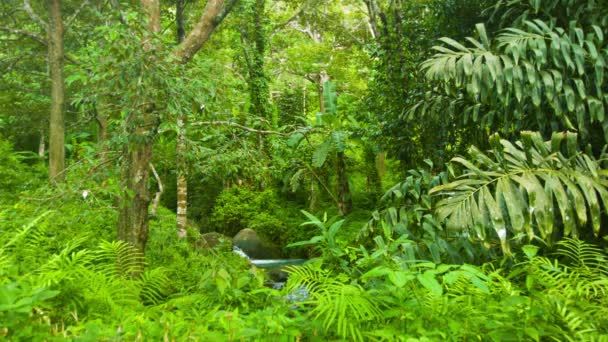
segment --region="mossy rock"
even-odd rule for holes
[[[205,233],[200,235],[200,237],[196,240],[194,244],[195,248],[199,250],[215,248],[223,250],[232,250],[232,239],[222,234],[215,232],[211,232],[209,233]]]
[[[253,229],[245,228],[238,232],[233,239],[233,245],[239,248],[252,259],[278,259],[282,258],[282,254],[279,248],[275,245],[259,236]]]

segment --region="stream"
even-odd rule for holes
[[[287,279],[287,274],[280,269],[285,266],[296,265],[303,265],[308,259],[252,259],[242,250],[238,246],[233,246],[233,252],[248,260],[250,264],[260,268],[266,269],[269,273],[274,272],[280,275],[283,275],[283,278],[278,280],[273,280],[265,285],[269,287],[279,290],[283,288]],[[300,287],[288,294],[285,299],[291,302],[303,301],[309,297],[308,291],[304,287]]]

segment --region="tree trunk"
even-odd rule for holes
[[[187,149],[186,138],[186,120],[185,116],[180,114],[178,118],[178,130],[179,130],[176,143],[177,189],[177,234],[180,239],[185,238],[187,234],[186,227],[187,229],[187,205],[188,207],[187,197],[188,189],[187,174],[188,176],[186,158]]]
[[[311,175],[310,183],[310,187],[309,208],[309,212],[313,213],[317,210],[318,204],[318,191],[317,191],[315,186],[316,180],[313,175]]]
[[[176,186],[177,196],[176,225],[178,239],[185,239],[187,235],[188,182],[187,181],[188,174],[186,153],[187,154],[186,126],[187,122],[187,117],[184,113],[180,112],[177,118],[177,123],[178,131],[176,143],[176,159],[177,179]],[[184,4],[184,0],[178,0],[176,6],[177,34],[177,43],[181,44],[185,37],[183,17]]]
[[[61,0],[48,0],[49,10],[48,41],[48,48],[49,70],[51,81],[51,102],[49,136],[49,178],[53,181],[62,181],[64,177],[62,173],[65,167],[65,151],[64,96],[64,83],[63,66],[64,52],[63,39],[64,29],[61,14]]]
[[[141,115],[141,118],[131,118],[137,127],[129,127],[129,140],[132,144],[127,143],[123,150],[122,171],[123,184],[125,191],[121,199],[121,204],[119,209],[118,230],[119,239],[126,241],[143,252],[148,238],[148,208],[151,200],[148,185],[149,174],[148,167],[152,158],[153,144],[159,117],[152,102],[149,108],[141,110],[141,113],[136,113],[132,115]],[[177,48],[173,53],[180,63],[188,63],[208,39],[214,30],[223,20],[232,8],[236,0],[208,0],[202,15],[192,31]],[[141,0],[141,5],[148,18],[148,30],[151,35],[160,32],[160,5],[159,0]],[[142,43],[145,49],[151,49],[152,41],[142,37]]]
[[[352,200],[349,185],[348,178],[346,172],[345,157],[344,152],[337,152],[337,166],[338,194],[338,204],[339,210],[342,215],[346,215],[351,212],[352,204]]]
[[[123,149],[123,158],[121,166],[121,175],[124,191],[121,197],[118,222],[118,238],[129,243],[144,253],[148,237],[149,205],[151,201],[150,192],[148,188],[149,172],[149,166],[152,160],[153,142],[158,120],[154,105],[150,104],[147,108],[136,111],[127,120],[127,133],[129,138]],[[149,36],[160,31],[160,6],[158,0],[142,0],[142,6],[148,18],[148,30]],[[151,41],[145,35],[142,39],[142,44],[145,50],[152,49]]]
[[[177,36],[177,40],[178,44],[182,42],[183,41],[185,37],[184,20],[183,13],[184,15],[184,0],[177,0],[176,5],[176,16]]]
[[[364,152],[364,160],[365,164],[364,168],[366,175],[366,190],[376,201],[381,193],[382,189],[381,182],[381,178],[379,173],[379,169],[377,165],[377,161],[378,157],[374,150],[371,146],[366,146]]]
[[[140,143],[131,148],[125,147],[123,152],[122,173],[123,187],[128,190],[122,195],[118,221],[118,238],[131,244],[143,253],[148,237],[148,208],[151,200],[148,187],[149,173],[149,165],[152,158],[152,143]],[[138,139],[144,139],[144,131],[133,135],[139,135]]]
[[[269,119],[269,91],[268,82],[264,68],[264,60],[266,48],[266,33],[264,21],[265,15],[265,6],[266,0],[257,0],[251,4],[253,15],[253,25],[248,27],[251,32],[248,32],[249,40],[248,42],[251,48],[251,54],[249,64],[249,74],[250,106],[249,113]]]
[[[44,158],[46,149],[45,144],[45,137],[44,130],[42,129],[40,129],[40,138],[39,143],[38,154],[39,158]]]

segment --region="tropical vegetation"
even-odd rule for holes
[[[604,113],[608,105],[608,4],[593,0],[338,0],[46,0],[4,0],[0,8],[0,339],[10,341],[249,341],[522,341],[608,341],[608,119]],[[244,236],[260,241],[262,258],[247,254]],[[289,264],[272,270],[265,263]]]

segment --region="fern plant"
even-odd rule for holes
[[[349,277],[344,274],[336,275],[322,268],[322,263],[314,263],[304,266],[291,266],[287,269],[290,276],[286,288],[286,292],[294,292],[303,286],[310,297],[300,304],[309,305],[313,307],[308,313],[309,317],[320,321],[323,328],[328,334],[356,341],[364,341],[365,325],[379,320],[382,316],[378,301],[374,298],[362,287],[355,283],[347,283]]]
[[[453,164],[462,167],[463,173],[450,183],[434,187],[430,193],[444,198],[438,203],[436,212],[440,220],[446,219],[448,227],[475,235],[485,241],[498,239],[505,253],[509,253],[509,239],[539,238],[550,245],[563,235],[573,237],[601,235],[601,210],[608,205],[608,174],[594,158],[577,150],[577,135],[573,133],[554,133],[550,141],[543,141],[539,133],[522,131],[521,140],[514,144],[495,135],[489,140],[493,148],[490,156],[471,146],[468,159],[457,157],[452,160]]]
[[[537,284],[556,292],[568,299],[582,298],[589,300],[600,298],[606,298],[608,294],[608,259],[599,247],[584,242],[580,240],[567,238],[559,242],[555,254],[559,259],[552,260],[546,257],[533,257],[523,265],[528,266],[528,275],[527,286],[531,287]]]

